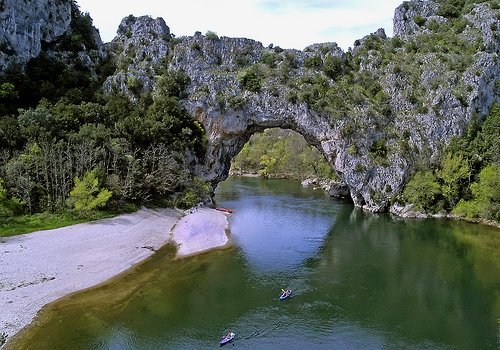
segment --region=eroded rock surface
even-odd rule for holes
[[[30,59],[39,56],[43,42],[51,42],[68,31],[71,21],[71,6],[70,1],[57,1],[37,0],[29,1],[28,5],[25,0],[2,0],[0,3],[0,72],[15,63],[23,65]]]

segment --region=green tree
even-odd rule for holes
[[[441,191],[450,208],[454,207],[459,198],[459,191],[463,184],[470,174],[470,170],[466,160],[460,155],[454,155],[451,153],[447,153],[442,163],[441,169],[437,173],[437,177],[442,181]]]
[[[187,186],[182,193],[177,199],[175,203],[177,207],[182,208],[189,208],[194,206],[201,202],[205,201],[209,197],[210,189],[210,185],[198,177],[194,177],[191,182],[188,188]]]
[[[19,201],[15,199],[8,198],[8,194],[6,188],[4,187],[4,183],[3,179],[0,178],[0,218],[6,218],[10,217],[15,214],[14,213],[16,209],[16,208],[19,204]]]
[[[70,193],[69,204],[79,211],[90,211],[100,207],[104,207],[112,195],[112,192],[106,189],[99,189],[99,180],[97,176],[97,171],[94,169],[85,173],[83,179],[75,177],[74,181],[75,185],[74,189]]]
[[[330,55],[327,55],[324,60],[323,66],[322,69],[328,77],[335,80],[337,79],[343,74],[344,70],[344,64],[343,60],[339,57]]]
[[[469,201],[462,200],[458,203],[452,213],[469,218],[474,218],[481,217],[497,221],[500,221],[500,166],[496,165],[489,165],[482,170],[479,175],[479,180],[471,185],[473,199]]]
[[[277,158],[267,154],[263,154],[265,155],[262,155],[260,160],[260,164],[262,168],[259,172],[260,176],[266,177],[275,170],[278,159]]]
[[[238,79],[241,87],[249,91],[254,92],[260,92],[264,78],[264,74],[261,69],[258,65],[253,65],[246,69],[238,75]]]
[[[440,187],[435,176],[432,172],[429,171],[425,172],[417,172],[406,185],[403,193],[403,197],[407,202],[412,203],[419,209],[430,210],[433,208],[440,193]]]
[[[2,83],[0,86],[0,101],[4,100],[17,99],[18,97],[18,93],[15,89],[15,88],[14,84],[10,83]]]
[[[6,165],[6,179],[13,194],[22,200],[22,204],[26,206],[30,214],[39,209],[39,205],[41,186],[41,182],[40,180],[42,172],[43,154],[38,144],[34,143],[27,145],[23,153],[9,160],[9,161]]]

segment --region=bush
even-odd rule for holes
[[[343,60],[339,57],[328,55],[324,58],[324,62],[322,68],[321,68],[326,75],[330,78],[334,80],[337,80],[344,72],[344,64]]]
[[[185,209],[193,207],[198,204],[205,201],[209,197],[210,189],[210,185],[202,180],[201,178],[195,177],[189,187],[186,188],[182,193],[176,200],[175,205],[179,208]]]
[[[253,65],[239,74],[238,79],[241,87],[249,91],[254,92],[260,92],[262,87],[262,82],[264,78],[264,75],[259,66]]]
[[[369,150],[375,157],[384,158],[387,156],[387,152],[386,141],[385,139],[378,139],[373,142]]]
[[[304,61],[304,66],[307,68],[315,68],[319,69],[322,65],[322,60],[320,56],[316,55],[317,56],[310,57],[306,57]]]
[[[441,192],[451,208],[455,205],[460,193],[460,189],[464,187],[463,184],[470,174],[470,169],[465,159],[460,155],[455,155],[451,153],[447,153],[441,164],[441,168],[437,173],[438,178],[442,184],[441,188]]]
[[[407,184],[403,192],[403,198],[406,202],[414,204],[418,209],[428,210],[432,210],[437,200],[440,193],[440,187],[435,176],[429,171],[426,172],[417,172]]]
[[[500,221],[500,166],[496,165],[489,165],[483,169],[479,175],[479,180],[471,185],[473,199],[469,201],[466,201],[462,199],[454,209],[452,213],[469,218],[476,218],[480,217],[494,220],[498,222]]]
[[[277,62],[281,61],[281,59],[282,59],[280,55],[274,52],[269,51],[265,51],[262,55],[261,60],[262,62],[271,68],[275,68],[277,66]]]
[[[232,108],[235,110],[239,110],[243,108],[247,101],[246,100],[243,96],[237,95],[233,96],[231,96],[228,100],[228,102],[231,108]]]
[[[209,40],[219,40],[219,39],[218,35],[214,32],[209,30],[209,31],[206,32],[206,38]]]
[[[413,18],[413,19],[415,23],[416,24],[420,27],[424,25],[426,22],[426,18],[425,18],[421,16],[418,15]]]
[[[460,10],[456,7],[453,5],[447,3],[443,3],[439,8],[437,12],[437,15],[442,16],[448,18],[456,18],[460,16]]]
[[[1,178],[0,180],[0,218],[7,218],[12,216],[15,215],[20,205],[19,201],[15,199],[8,198],[7,194],[7,190],[5,189],[3,180]]]

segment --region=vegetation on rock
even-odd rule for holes
[[[91,192],[90,187],[78,187],[86,175],[92,174],[107,198],[93,203],[106,204],[105,208],[119,210],[128,206],[146,204],[190,206],[208,197],[212,186],[225,177],[229,160],[252,132],[270,127],[294,128],[321,149],[321,154],[288,132],[271,130],[254,136],[233,161],[233,171],[259,172],[263,176],[334,177],[322,154],[336,165],[356,204],[371,210],[386,210],[391,202],[404,201],[425,212],[452,211],[458,215],[498,220],[499,108],[496,104],[487,119],[482,120],[487,108],[498,99],[498,1],[440,0],[425,2],[404,2],[395,14],[400,15],[396,37],[390,39],[380,30],[355,42],[354,47],[345,53],[334,43],[314,44],[301,51],[267,47],[249,39],[219,37],[213,32],[174,39],[163,20],[130,16],[122,21],[116,39],[101,58],[91,18],[73,3],[70,30],[53,42],[43,44],[42,55],[29,61],[25,67],[13,66],[0,77],[0,221],[21,214],[64,212],[68,210],[70,194]],[[87,64],[93,54],[100,57]],[[404,182],[413,174],[405,189]]]
[[[496,103],[491,109],[490,113],[480,127],[477,122],[471,124],[468,131],[463,137],[454,139],[447,149],[444,157],[434,169],[418,171],[408,182],[403,193],[403,200],[416,205],[417,209],[429,212],[450,211],[457,215],[471,219],[482,218],[500,222],[500,104]]]
[[[100,87],[105,77],[90,73],[87,67],[74,66],[43,54],[28,63],[25,71],[15,67],[0,76],[0,225],[27,221],[18,216],[40,213],[56,213],[81,221],[82,215],[65,215],[72,207],[93,219],[95,209],[103,208],[109,211],[126,210],[132,205],[192,205],[208,197],[207,185],[201,183],[189,170],[188,158],[194,159],[204,153],[205,141],[203,126],[191,117],[179,102],[189,81],[188,77],[180,72],[163,69],[155,92],[142,95],[136,103],[117,93],[103,96]],[[87,28],[86,16],[81,14],[75,18],[75,28]],[[45,227],[39,220],[38,227]]]

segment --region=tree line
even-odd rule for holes
[[[51,77],[45,75],[41,82],[40,75],[31,69],[15,74],[9,72],[0,78],[0,215],[4,219],[18,215],[42,212],[58,212],[73,208],[89,210],[102,206],[119,209],[131,203],[138,205],[146,204],[190,206],[208,195],[208,187],[201,181],[193,177],[186,162],[187,156],[198,157],[204,154],[206,142],[202,125],[192,118],[179,102],[181,94],[189,82],[187,75],[177,71],[165,71],[159,79],[156,92],[143,95],[137,103],[119,94],[104,96],[95,91],[90,94],[90,84],[84,85],[77,79],[60,94],[53,91],[54,82],[61,80],[68,84],[67,75],[75,75],[73,68],[61,65],[61,69]],[[41,97],[38,101],[33,96]]]
[[[417,209],[432,213],[443,211],[451,212],[456,215],[471,219],[481,218],[500,222],[500,104],[496,103],[492,107],[489,114],[481,125],[476,119],[471,124],[467,132],[461,138],[455,138],[445,150],[440,160],[436,164],[426,165],[418,170],[407,184],[402,194],[402,199],[408,203],[413,203]]]

